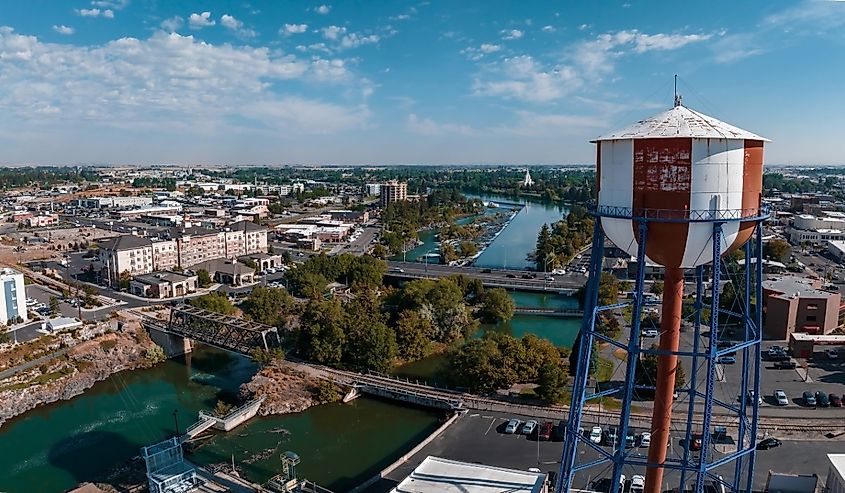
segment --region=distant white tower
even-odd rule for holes
[[[533,179],[531,178],[530,171],[526,168],[526,173],[524,178],[523,185],[525,187],[529,187],[533,185],[534,183]]]

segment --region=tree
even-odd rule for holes
[[[655,354],[643,354],[637,362],[636,377],[636,384],[644,386],[654,386],[656,383],[659,357]],[[682,364],[678,359],[676,367],[674,389],[682,388],[685,384],[685,375]],[[654,394],[654,390],[638,390],[639,395],[652,397]],[[656,350],[657,346],[653,344],[649,349]]]
[[[383,323],[379,322],[373,323],[361,323],[357,320],[350,320],[351,324],[348,331],[347,346],[345,350],[344,359],[346,366],[355,371],[364,372],[370,370],[386,373],[391,369],[393,360],[397,353],[396,337],[393,330]]]
[[[485,290],[481,306],[479,313],[483,320],[494,323],[504,322],[511,319],[515,311],[515,305],[513,300],[503,288],[493,288]]]
[[[478,251],[478,247],[471,241],[465,240],[460,242],[459,246],[460,252],[460,256],[465,258],[474,256]]]
[[[440,255],[442,260],[445,265],[453,261],[458,259],[458,255],[454,247],[449,243],[444,242],[440,246]]]
[[[235,313],[236,309],[229,300],[226,294],[216,291],[188,300],[188,304],[198,308],[226,315],[231,315]]]
[[[651,293],[658,295],[662,295],[664,290],[664,285],[663,281],[662,281],[657,280],[652,283],[650,290]]]
[[[331,366],[338,366],[342,360],[344,347],[347,339],[344,327],[344,311],[339,301],[333,300],[313,300],[308,302],[301,317],[301,325],[295,336],[295,342],[298,354],[304,358],[314,362]]]
[[[574,376],[577,370],[580,357],[581,337],[581,333],[579,332],[574,341],[569,357],[569,363],[568,367],[570,376]],[[598,348],[594,340],[590,356],[590,364],[589,375],[595,375],[598,367]]]
[[[390,253],[388,249],[382,244],[378,243],[373,247],[372,251],[372,255],[377,258],[386,259]]]
[[[275,348],[270,350],[266,350],[263,348],[257,347],[250,351],[250,356],[253,361],[262,367],[276,360],[283,360],[285,356],[284,350],[280,348]]]
[[[435,329],[432,323],[429,319],[422,317],[417,311],[411,310],[403,310],[399,315],[395,331],[399,356],[407,360],[412,361],[427,356],[431,348],[431,339],[433,338]]]
[[[216,417],[221,417],[221,418],[225,416],[234,409],[234,406],[225,402],[221,400],[218,400],[212,412]]]
[[[598,293],[598,302],[600,306],[604,306],[614,304],[618,302],[619,290],[619,281],[612,273],[602,272],[600,278]]]
[[[55,315],[59,313],[59,301],[57,297],[55,296],[50,296],[49,301],[49,307],[50,313],[51,315]]]
[[[206,269],[199,269],[197,272],[197,280],[199,287],[204,288],[210,286],[213,282],[209,273]]]
[[[131,278],[132,278],[131,274],[127,269],[119,274],[118,285],[119,289],[125,291],[129,290],[130,284]]]
[[[764,247],[764,255],[769,259],[784,263],[788,261],[791,253],[791,248],[788,242],[778,238],[767,241]]]
[[[255,321],[261,323],[274,326],[283,326],[294,304],[294,300],[284,289],[278,288],[255,287],[243,303],[242,308],[245,314]]]
[[[539,386],[535,390],[538,396],[550,404],[562,404],[565,398],[568,379],[566,371],[562,364],[557,364],[548,362],[540,367],[538,381]]]

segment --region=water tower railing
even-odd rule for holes
[[[643,208],[603,205],[596,205],[590,210],[595,217],[603,217],[625,219],[632,219],[640,221],[669,222],[711,222],[758,221],[769,217],[771,213],[771,208],[764,204],[759,207],[741,209],[699,210],[688,210]]]

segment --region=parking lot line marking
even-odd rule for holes
[[[492,420],[491,418],[490,426],[489,424],[487,431],[486,429],[485,436],[486,436],[492,428],[493,425],[495,424],[496,420],[494,417]]]

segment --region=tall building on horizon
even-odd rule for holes
[[[386,208],[391,203],[405,201],[407,200],[407,182],[400,182],[397,180],[391,180],[391,181],[381,184],[380,189],[380,204],[382,208]]]

